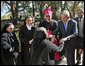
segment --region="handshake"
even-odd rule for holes
[[[63,45],[65,41],[70,40],[70,38],[68,37],[64,37],[66,38],[62,38],[59,42],[60,44],[63,43]],[[54,42],[55,40],[55,36],[51,35],[48,35],[47,38],[51,38],[51,42]]]
[[[62,38],[59,42],[59,44],[61,45],[57,46],[57,52],[61,52],[64,47],[64,40],[66,40],[66,38]],[[52,35],[48,35],[47,39],[48,38],[50,38],[52,43],[55,43],[57,41],[56,37]]]
[[[61,52],[63,50],[64,46],[63,42],[62,44],[59,45],[57,49],[57,52]]]

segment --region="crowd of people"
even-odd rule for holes
[[[9,23],[5,24],[2,30],[1,35],[1,64],[4,65],[15,65],[13,64],[19,65],[17,64],[24,65],[57,65],[58,62],[62,60],[63,54],[67,59],[67,65],[75,65],[79,63],[81,63],[81,54],[84,54],[84,13],[82,9],[78,9],[77,12],[78,17],[72,19],[70,18],[70,14],[68,10],[63,10],[61,14],[61,20],[57,21],[52,19],[52,15],[53,13],[50,8],[49,8],[44,11],[44,17],[45,19],[40,22],[38,27],[36,28],[34,24],[32,24],[32,22],[33,18],[30,16],[28,16],[25,18],[24,25],[21,26],[19,30],[19,37],[21,45],[21,52],[19,52],[19,43],[14,32],[14,25],[11,23]],[[75,63],[75,48],[77,51],[77,58],[76,56],[77,63]],[[82,66],[84,63],[84,57],[83,55]],[[18,58],[21,60],[18,60],[17,59]],[[16,63],[16,59],[17,60],[17,61]]]

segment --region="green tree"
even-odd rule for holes
[[[25,2],[27,1],[2,1],[3,5],[2,3],[2,7],[7,6],[9,10],[8,12],[11,12],[12,16],[12,21],[14,25],[16,25],[18,20],[18,13],[25,10],[27,6],[29,1]]]

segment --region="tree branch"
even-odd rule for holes
[[[6,1],[3,2],[7,4],[10,6],[12,5]]]

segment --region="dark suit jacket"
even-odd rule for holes
[[[65,41],[68,43],[66,43],[69,47],[73,46],[74,42],[73,44],[74,40],[74,36],[75,38],[78,34],[77,23],[73,20],[69,20],[68,23],[67,28],[67,32],[65,32],[65,30],[64,25],[62,21],[58,22],[58,27],[56,29],[53,33],[53,35],[57,35],[59,32],[62,38],[63,38],[67,37],[71,39],[69,41]]]
[[[74,18],[74,19],[77,23],[77,28],[79,24],[79,22],[78,17]]]

